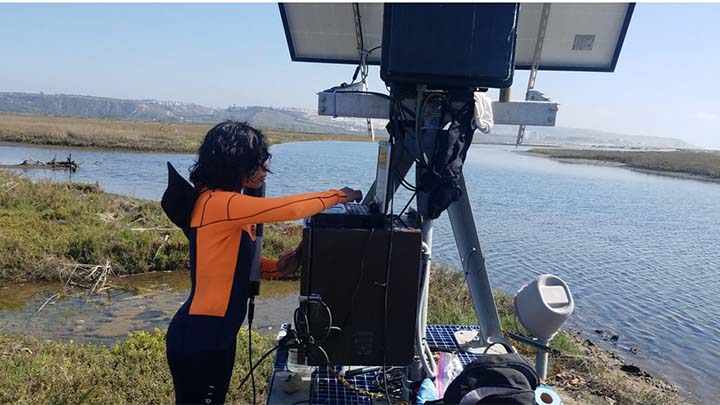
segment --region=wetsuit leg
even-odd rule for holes
[[[167,357],[174,383],[176,404],[223,404],[229,387],[235,356],[235,345],[232,347],[225,351],[210,352],[185,353],[169,350],[167,352]]]

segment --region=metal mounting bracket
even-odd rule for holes
[[[336,117],[345,117],[389,119],[389,97],[376,93],[341,88],[335,88],[318,93],[318,114]],[[492,105],[495,124],[545,126],[555,126],[558,104],[550,101],[532,101],[502,102],[494,101]]]

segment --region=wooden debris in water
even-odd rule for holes
[[[55,156],[51,161],[45,162],[29,159],[24,160],[24,161],[17,165],[4,165],[5,167],[22,168],[42,168],[60,170],[67,170],[72,172],[76,172],[80,165],[73,160],[70,153],[66,160],[57,160]]]
[[[94,294],[98,294],[111,288],[109,281],[109,277],[117,277],[112,268],[108,259],[104,264],[97,265],[85,264],[79,264],[65,265],[72,270],[60,272],[60,277],[63,282],[63,290],[52,295],[41,305],[31,318],[35,316],[57,297],[66,295],[74,288],[80,288],[86,290],[88,299]]]
[[[109,259],[104,265],[76,264],[72,265],[72,270],[67,274],[67,278],[64,283],[65,287],[78,287],[89,290],[88,295],[101,292],[109,289],[108,280],[109,276],[116,276],[112,269]],[[66,275],[61,272],[61,279]]]

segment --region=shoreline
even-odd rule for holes
[[[569,164],[577,164],[595,166],[614,167],[618,167],[645,174],[682,179],[693,180],[711,183],[720,184],[720,178],[713,177],[678,171],[668,171],[656,169],[649,169],[634,167],[626,163],[597,159],[556,157],[549,155],[528,151],[516,151],[516,153],[523,155],[549,159],[560,163]]]
[[[604,345],[605,338],[575,329],[566,329],[558,334],[550,345],[560,351],[560,356],[549,359],[548,382],[567,405],[622,403],[638,404],[651,403],[697,403],[698,401],[692,394],[671,383],[656,371],[652,371],[621,351]],[[433,324],[472,324],[467,322],[475,318],[469,297],[466,293],[461,294],[458,301],[448,302],[447,291],[457,291],[457,286],[465,282],[462,273],[441,265],[433,269],[431,289],[431,311],[428,321]],[[73,353],[86,353],[106,347],[111,351],[126,345],[132,338],[127,336],[116,339],[112,345],[85,339],[79,336],[77,341],[61,337],[34,338],[21,332],[0,331],[0,341],[22,342],[31,339],[37,339],[56,346],[60,346]],[[178,288],[186,288],[188,280],[187,270],[176,270],[168,272],[151,272],[118,277],[116,288],[128,288],[132,290],[133,286],[162,285],[172,285]],[[512,298],[508,293],[498,290],[494,293],[504,329],[512,327]],[[267,298],[282,302],[285,293],[299,288],[299,281],[281,282],[277,296],[266,288]],[[513,342],[517,349],[534,364],[534,352],[518,342]],[[263,339],[271,339],[273,334],[264,333],[259,329],[255,329],[254,334]],[[137,292],[142,296],[153,295],[143,288]],[[121,369],[116,371],[126,378],[125,370]],[[440,302],[446,302],[448,306],[432,305]],[[272,308],[272,303],[267,301],[263,305]],[[127,367],[136,367],[135,359]],[[148,334],[147,329],[143,331],[133,333]],[[10,284],[3,291],[14,288]],[[158,326],[160,332],[164,334],[164,328]],[[26,285],[25,290],[32,290],[31,286]],[[53,285],[46,283],[40,283],[46,287]],[[15,306],[22,305],[15,300]],[[156,366],[164,367],[162,362]]]

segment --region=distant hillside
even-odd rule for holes
[[[361,120],[338,119],[322,116],[298,109],[288,109],[256,106],[232,107],[224,109],[210,108],[190,103],[149,100],[130,100],[101,97],[73,95],[56,95],[37,93],[0,93],[0,112],[64,116],[102,118],[126,120],[171,122],[214,123],[229,119],[245,121],[259,128],[301,132],[345,134],[358,134],[366,131],[365,123]]]
[[[563,145],[590,147],[607,147],[611,146],[645,148],[662,148],[697,149],[698,147],[679,139],[663,137],[630,135],[588,129],[561,127],[527,127],[524,142],[528,144]],[[475,139],[482,142],[503,143],[514,143],[518,132],[518,126],[502,125],[496,125],[490,135],[476,134]]]
[[[234,106],[223,109],[210,108],[190,103],[150,100],[129,100],[100,97],[72,95],[56,95],[37,93],[0,93],[0,112],[117,119],[124,120],[200,123],[214,123],[229,119],[246,121],[258,128],[286,131],[328,134],[363,134],[367,131],[365,119],[335,118],[327,116],[320,116],[315,112],[300,109],[253,106]],[[647,147],[674,148],[696,148],[684,141],[672,138],[618,134],[594,130],[557,127],[529,127],[526,133],[525,143],[553,145]],[[475,142],[496,143],[514,143],[518,126],[497,125],[489,135],[476,134]],[[387,121],[373,119],[377,135],[387,135],[384,128]]]

